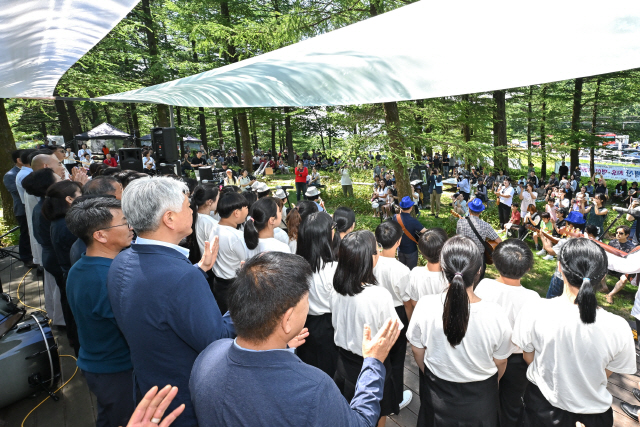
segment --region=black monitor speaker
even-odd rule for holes
[[[199,173],[200,181],[207,180],[212,181],[213,179],[213,172],[211,168],[209,167],[202,167],[198,168]]]
[[[172,163],[179,160],[178,153],[176,131],[175,127],[167,127],[163,128],[160,127],[151,129],[152,145],[157,163]]]
[[[122,170],[131,170],[139,172],[143,172],[142,152],[142,148],[120,148],[118,152],[120,162],[120,166]]]
[[[160,175],[175,175],[179,177],[181,176],[181,166],[179,160],[171,163],[158,163],[156,169]]]

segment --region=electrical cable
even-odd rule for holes
[[[20,287],[24,281],[26,277],[32,270],[32,268],[30,268],[25,274],[19,283],[16,293],[18,300],[24,307],[33,309],[42,312],[46,314],[46,311],[40,308],[35,308],[37,307],[30,306],[23,302],[21,298],[19,293]],[[25,294],[26,296],[26,292],[25,290]]]
[[[24,424],[29,416],[39,407],[46,401],[51,397],[49,396],[48,396],[43,400],[28,413],[25,417],[22,422],[21,427],[24,427]],[[63,384],[57,389],[53,392],[56,393],[64,387],[74,378],[77,373],[79,368],[78,368],[76,364],[76,368],[73,375]],[[69,357],[77,361],[77,360],[74,356],[68,355],[60,355],[60,357]]]

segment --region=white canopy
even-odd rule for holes
[[[58,81],[69,68],[96,44],[137,4],[139,0],[1,0],[0,5],[0,98],[23,97],[47,97],[52,95]]]
[[[640,2],[636,0],[610,0],[605,3],[581,3],[553,0],[471,0],[449,1],[424,0],[387,13],[290,46],[227,66],[159,85],[102,97],[97,100],[145,102],[194,107],[246,107],[344,105],[406,100],[474,93],[576,78],[640,67]]]

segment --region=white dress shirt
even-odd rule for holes
[[[391,293],[395,307],[403,306],[403,302],[410,299],[406,291],[409,283],[409,277],[411,270],[395,258],[379,256],[378,261],[373,270],[373,273],[379,285],[385,288]]]

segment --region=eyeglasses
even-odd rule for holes
[[[105,230],[109,229],[124,226],[128,226],[126,227],[131,228],[131,226],[127,223],[129,222],[125,222],[125,223],[108,227],[102,229],[100,230]]]
[[[622,231],[618,231],[617,230],[616,235],[625,235],[626,233]]]

